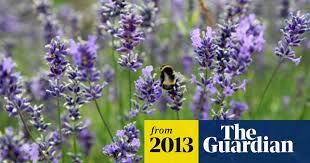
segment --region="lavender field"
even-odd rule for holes
[[[0,0],[0,162],[12,163],[35,162],[68,163],[94,163],[101,162],[130,163],[143,162],[143,122],[148,119],[171,120],[304,120],[310,119],[310,0],[124,0]]]

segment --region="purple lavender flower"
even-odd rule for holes
[[[51,14],[51,2],[48,0],[34,0],[33,3],[34,3],[34,7],[36,11],[39,15],[46,16]]]
[[[15,72],[14,73],[15,63],[11,59],[5,58],[0,64],[0,75],[4,78],[1,78],[0,83],[1,93],[5,98],[5,106],[6,110],[10,116],[15,116],[19,115],[20,118],[23,119],[25,113],[31,116],[30,122],[37,130],[41,132],[46,130],[49,124],[45,122],[43,117],[41,113],[43,106],[36,106],[32,107],[30,104],[28,99],[23,96],[24,89],[20,83],[19,78]],[[11,149],[16,151],[16,155],[22,154],[22,157],[27,157],[27,159],[34,160],[34,151],[29,155],[23,154],[19,151],[15,149]],[[22,150],[26,149],[26,145],[21,147],[17,147]],[[15,162],[27,162],[20,160],[12,160]],[[31,145],[21,142],[22,144],[27,145],[27,149]],[[17,159],[21,156],[11,156]],[[0,158],[7,157],[12,157],[10,156],[0,156]],[[23,125],[28,125],[24,122],[23,120]],[[19,143],[19,142],[14,140],[14,143]],[[2,89],[4,85],[7,88]],[[30,134],[27,128],[27,134]],[[12,132],[7,132],[8,135]],[[11,155],[12,151],[8,154]],[[0,148],[0,154],[1,152],[1,146]],[[11,143],[9,142],[3,142],[6,143]],[[3,158],[6,159],[11,159],[9,158]],[[0,142],[1,145],[1,139]],[[29,150],[26,151],[29,152]]]
[[[29,154],[29,160],[30,160],[34,163],[38,162],[40,159],[40,152],[39,145],[34,143],[30,144],[24,144],[22,148]]]
[[[114,23],[114,20],[122,13],[124,13],[124,11],[123,11],[127,5],[127,3],[126,1],[118,0],[112,0],[108,1],[100,0],[100,3],[101,5],[98,11],[98,18],[100,23],[99,28],[104,30],[111,34],[113,37],[117,32],[118,34],[118,29],[111,23]]]
[[[106,83],[112,83],[115,77],[115,74],[113,69],[109,68],[105,68],[103,72],[103,77]]]
[[[96,70],[95,63],[96,63],[98,46],[96,43],[96,37],[94,36],[89,36],[87,41],[86,42],[80,41],[82,42],[77,43],[72,40],[71,41],[70,47],[69,51],[72,56],[73,61],[74,65],[78,67],[79,73],[78,72],[79,78],[79,80],[84,81],[89,81],[94,82],[99,80],[100,79],[100,75],[99,71]]]
[[[198,28],[194,29],[190,34],[190,36],[192,43],[193,48],[196,48],[194,49],[201,47],[202,45],[202,40],[200,32],[200,29]],[[209,36],[207,35],[206,37],[213,37],[209,35]]]
[[[177,78],[176,81],[176,83],[173,88],[167,91],[168,95],[170,98],[170,100],[169,105],[171,109],[176,111],[179,112],[183,104],[184,99],[185,101],[184,94],[185,90],[186,92],[186,88],[185,86],[182,82],[180,78]]]
[[[235,120],[234,117],[235,119],[234,115],[227,112],[221,111],[221,112],[217,114],[214,116],[214,120]]]
[[[96,63],[98,46],[96,43],[96,37],[94,36],[89,36],[88,41],[84,42],[82,41],[78,43],[77,43],[72,40],[71,43],[70,50],[69,50],[73,60],[74,64],[77,68],[77,80],[88,83],[88,85],[84,90],[84,97],[85,95],[87,101],[92,101],[101,97],[103,88],[105,87],[107,83],[100,84],[96,83],[100,80],[100,71],[97,70],[95,65]]]
[[[14,72],[15,66],[16,65],[9,56],[5,58],[3,58],[0,63],[0,95],[11,97],[12,97],[21,93],[21,87],[18,83],[18,81],[19,75]]]
[[[228,114],[233,115],[234,115],[234,119],[237,120],[239,120],[241,116],[243,113],[244,112],[248,110],[248,108],[247,104],[237,101],[231,101],[229,105],[230,105],[230,109],[228,113]]]
[[[45,44],[49,44],[55,37],[61,35],[62,32],[61,31],[52,13],[51,4],[49,0],[35,0],[34,3],[34,7],[38,15],[40,20],[42,21],[43,31],[43,39],[44,37]]]
[[[203,88],[197,86],[195,94],[193,96],[192,101],[190,105],[190,109],[194,114],[195,119],[203,119],[207,120],[210,119],[208,114],[209,110],[211,107],[211,100],[210,95],[208,95],[207,91],[203,91]]]
[[[64,75],[64,73],[66,70],[68,62],[67,63],[66,56],[68,55],[68,51],[67,46],[60,38],[61,37],[57,37],[54,39],[46,46],[47,50],[46,60],[48,63],[50,67],[50,71],[49,76],[50,77],[54,79],[58,79]]]
[[[57,23],[51,16],[49,16],[45,18],[43,24],[43,37],[45,41],[46,44],[50,43],[52,39],[60,35],[61,35],[61,33]]]
[[[191,83],[196,84],[196,91],[192,98],[192,102],[190,104],[190,109],[193,113],[195,117],[195,119],[210,119],[208,113],[211,107],[214,96],[218,91],[213,80],[213,78],[207,79],[207,74],[206,74],[202,72],[198,75],[200,76],[200,80],[198,81],[195,75],[192,75]]]
[[[51,43],[46,46],[47,48],[47,53],[46,60],[49,65],[50,69],[50,71],[48,75],[52,80],[50,80],[51,86],[51,87],[47,92],[54,96],[60,96],[64,93],[65,86],[60,83],[59,82],[59,81],[63,76],[67,68],[68,61],[67,63],[66,57],[68,54],[68,50],[66,44],[58,37],[57,37],[51,41]]]
[[[162,89],[160,85],[160,81],[159,80],[155,80],[153,74],[152,76],[153,66],[148,66],[143,69],[142,70],[142,76],[140,76],[138,80],[135,83],[136,92],[136,96],[141,100],[146,101],[146,103],[153,103],[159,99],[161,97],[162,93]]]
[[[108,156],[112,158],[116,162],[130,162],[134,163],[139,162],[142,158],[143,157],[137,155],[140,144],[139,135],[140,137],[140,131],[136,128],[134,123],[130,123],[125,126],[123,130],[118,130],[116,135],[114,138],[114,143],[107,145],[103,148],[103,153]]]
[[[244,53],[243,56],[245,56],[249,54],[250,53],[256,52],[260,52],[262,51],[265,44],[264,33],[264,27],[256,18],[255,14],[251,14],[241,19],[239,24],[236,28],[235,32],[232,33],[232,35],[239,43],[241,47],[245,49],[240,51],[240,53]]]
[[[185,6],[183,0],[174,0],[170,1],[171,3],[171,9],[169,10],[173,11],[172,14],[172,21],[174,22],[178,22],[184,17],[185,11]]]
[[[249,9],[249,5],[251,1],[252,0],[233,0],[229,2],[225,10],[224,15],[224,21],[231,23],[236,23],[240,20],[239,19],[246,15]]]
[[[264,27],[256,18],[254,14],[247,15],[247,6],[249,2],[248,0],[236,0],[234,6],[229,6],[226,20],[229,21],[222,25],[219,25],[219,29],[215,32],[209,27],[207,27],[207,32],[201,38],[199,29],[195,29],[191,34],[192,44],[196,54],[196,58],[200,66],[200,70],[203,75],[200,75],[202,81],[198,82],[194,81],[197,85],[197,91],[193,104],[203,104],[200,101],[196,102],[199,96],[204,97],[201,92],[205,92],[210,95],[211,103],[220,106],[218,112],[215,118],[218,119],[232,119],[230,113],[226,111],[226,97],[232,96],[236,92],[240,90],[245,90],[246,84],[246,80],[241,80],[237,78],[246,72],[252,60],[254,53],[263,51],[265,42],[263,34],[264,32]],[[201,91],[205,88],[209,91]],[[197,112],[200,113],[201,109]]]
[[[290,10],[290,1],[288,0],[282,0],[280,5],[281,5],[280,11],[279,15],[281,16],[279,17],[286,18],[289,16]]]
[[[32,97],[32,99],[39,101],[39,100],[43,100],[47,101],[51,97],[46,91],[49,87],[50,89],[50,84],[46,74],[39,74],[39,75],[32,79],[28,84],[27,88],[29,92]]]
[[[153,66],[148,66],[143,69],[142,70],[142,74],[136,82],[135,80],[135,86],[136,92],[135,94],[138,99],[144,102],[145,103],[141,106],[134,100],[132,100],[132,101],[134,108],[131,108],[130,115],[130,117],[134,117],[140,112],[142,112],[146,114],[152,114],[154,110],[155,109],[149,109],[147,108],[151,106],[161,98],[162,94],[162,90],[161,85],[159,80],[155,80],[155,75],[152,74],[153,68]]]
[[[0,73],[2,77],[0,83],[1,83],[0,87],[1,93],[5,98],[6,103],[5,104],[6,111],[8,112],[9,116],[18,116],[16,115],[22,116],[21,114],[25,111],[29,113],[30,113],[31,117],[32,117],[31,122],[35,128],[39,131],[45,131],[49,124],[45,123],[43,117],[41,113],[43,106],[36,107],[38,106],[33,107],[31,106],[28,99],[22,96],[23,88],[19,81],[18,77],[13,71],[15,67],[15,63],[9,58],[5,58],[1,64],[0,65]]]
[[[90,125],[90,120],[86,120],[85,123],[85,127],[79,132],[78,137],[83,152],[86,156],[90,154],[90,151],[92,147],[95,143],[95,135],[91,132],[89,127]]]
[[[80,33],[80,21],[81,15],[72,8],[72,6],[62,5],[64,6],[61,6],[57,15],[57,17],[63,25],[63,27],[61,27],[65,30],[66,28],[64,27],[69,26],[70,28],[68,32],[70,32],[70,36],[74,38],[77,37]]]
[[[182,58],[182,62],[184,71],[186,74],[191,74],[192,72],[193,59],[192,57],[188,55],[184,55]]]
[[[284,96],[282,98],[283,104],[287,109],[289,105],[291,100],[290,96]]]
[[[123,53],[119,59],[118,63],[123,67],[133,71],[135,71],[142,66],[143,60],[138,56],[139,55],[134,53],[134,49],[143,39],[144,41],[144,36],[143,32],[139,30],[140,25],[141,27],[142,21],[142,17],[134,13],[133,9],[129,9],[129,11],[125,14],[121,14],[120,17],[121,17],[120,22],[121,26],[117,34],[115,35],[120,38],[121,42],[121,46],[117,49],[117,51]]]
[[[278,56],[282,59],[288,59],[295,63],[297,65],[300,63],[301,57],[296,57],[295,53],[296,52],[292,49],[300,46],[302,41],[303,41],[302,35],[306,32],[310,30],[309,24],[310,26],[309,14],[303,14],[299,11],[295,13],[291,13],[291,16],[287,19],[286,20],[286,25],[281,31],[283,34],[282,40],[278,42],[278,47],[275,48],[275,54]]]
[[[10,116],[14,116],[18,115],[18,112],[27,111],[27,112],[31,112],[31,107],[29,103],[27,98],[22,97],[21,95],[23,91],[22,85],[20,83],[19,78],[20,78],[18,74],[14,72],[15,67],[15,63],[13,62],[11,58],[4,58],[0,63],[0,74],[1,78],[0,81],[0,92],[3,97],[4,97],[5,101],[5,108],[9,115]]]
[[[61,142],[60,137],[58,132],[54,131],[54,132],[49,133],[46,140],[42,141],[39,145],[39,147],[44,154],[45,152],[45,154],[51,162],[58,162],[58,161],[60,158],[59,149],[60,151],[60,144]],[[41,152],[40,158],[43,158],[42,154]]]
[[[142,17],[142,23],[141,25],[144,29],[145,27],[148,31],[152,31],[152,27],[153,28],[155,24],[157,19],[156,20],[156,16],[158,9],[155,5],[155,2],[153,1],[148,1],[147,3],[146,1],[142,8],[141,13],[140,13]]]
[[[78,82],[78,77],[77,70],[72,69],[72,70],[69,71],[68,74],[69,83],[67,84],[68,92],[66,95],[66,101],[65,105],[69,113],[69,119],[73,121],[78,121],[81,117],[80,112],[80,108],[85,102],[83,98],[82,90],[80,84],[79,80]]]
[[[74,137],[71,138],[75,139],[79,139],[77,140],[79,141],[81,146],[81,150],[86,154],[84,155],[88,155],[93,144],[94,144],[93,136],[90,132],[89,129],[90,121],[88,120],[84,121],[77,121],[81,118],[75,119],[70,119],[73,117],[70,117],[70,113],[69,112],[69,116],[63,116],[62,121],[64,122],[62,128],[63,130],[65,135],[69,138],[70,135]],[[72,153],[70,154],[72,161],[73,162],[81,162],[81,154],[79,153]]]
[[[0,133],[0,161],[3,162],[9,161],[10,162],[16,162],[25,163],[31,160],[31,156],[28,149],[26,148],[30,146],[30,145],[22,139],[22,135],[14,135],[14,133],[13,128],[10,127],[5,129],[5,133],[3,134]]]
[[[209,68],[212,66],[213,58],[214,58],[217,47],[214,41],[213,40],[213,36],[214,32],[213,32],[211,27],[207,27],[207,30],[204,36],[204,38],[201,38],[200,29],[195,29],[191,32],[190,36],[191,34],[192,45],[194,49],[196,55],[195,58],[198,62],[202,69],[203,68]]]
[[[143,64],[143,62],[142,58],[139,57],[138,54],[128,53],[129,54],[124,54],[119,58],[118,63],[123,67],[128,69],[132,71],[137,71],[137,69],[141,68]]]
[[[50,124],[45,122],[44,117],[42,115],[43,105],[39,105],[41,106],[34,106],[32,110],[31,115],[32,117],[30,123],[31,121],[31,123],[39,132],[46,131],[46,130]]]
[[[117,50],[118,52],[127,53],[127,54],[133,51],[134,47],[135,47],[144,39],[143,32],[138,29],[139,27],[142,23],[142,17],[133,13],[128,13],[130,14],[123,14],[121,15],[121,19],[120,21],[121,27],[117,35],[121,40],[121,48],[120,46]]]

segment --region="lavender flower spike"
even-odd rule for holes
[[[248,105],[245,103],[244,103],[237,101],[231,101],[230,104],[230,109],[228,113],[232,115],[234,115],[234,119],[237,120],[239,120],[243,113],[244,112],[248,110]]]
[[[134,163],[139,162],[142,158],[141,156],[137,156],[138,150],[140,146],[140,139],[139,141],[140,132],[136,127],[134,123],[130,123],[125,126],[123,130],[118,130],[116,135],[114,138],[114,143],[107,145],[103,148],[103,154],[104,154],[113,158],[114,162],[126,162]]]
[[[123,67],[135,72],[136,70],[137,72],[137,69],[141,68],[141,67],[143,64],[143,59],[138,56],[138,54],[130,53],[126,54],[124,54],[118,59],[118,63]]]
[[[50,71],[49,76],[50,77],[54,79],[59,79],[64,73],[67,67],[68,62],[67,62],[65,57],[67,56],[68,52],[67,47],[64,41],[61,40],[60,37],[56,37],[56,38],[52,40],[50,44],[46,45],[47,51],[46,61],[47,61],[50,67]]]
[[[307,14],[303,14],[299,11],[295,13],[291,13],[291,17],[286,20],[286,25],[281,31],[283,34],[282,40],[278,42],[278,47],[275,48],[275,54],[281,58],[285,58],[290,60],[296,64],[297,65],[300,63],[301,57],[296,57],[295,52],[292,48],[298,47],[300,46],[302,41],[303,41],[302,35],[306,32],[310,30],[310,26],[309,13]]]
[[[176,111],[179,112],[183,104],[183,101],[186,99],[183,97],[185,90],[186,92],[186,88],[182,81],[181,80],[183,79],[177,78],[176,81],[176,83],[174,87],[170,90],[168,90],[168,94],[170,98],[170,102],[169,105],[171,109]]]
[[[96,37],[94,36],[89,36],[87,41],[81,41],[77,43],[75,41],[71,40],[70,45],[70,53],[72,56],[73,61],[75,66],[77,66],[79,71],[78,76],[79,76],[79,80],[83,81],[87,81],[94,82],[98,81],[100,77],[100,73],[96,69],[95,65],[97,57],[97,51],[99,47],[96,43]]]
[[[200,29],[194,29],[191,33],[192,46],[193,46],[195,53],[195,58],[198,62],[202,69],[203,68],[210,68],[216,51],[217,47],[214,41],[213,40],[213,33],[214,33],[211,27],[207,27],[206,33],[205,34],[203,38],[201,38]]]
[[[136,46],[144,39],[143,34],[143,32],[138,30],[138,28],[142,23],[142,17],[133,13],[129,13],[131,14],[122,14],[121,16],[120,25],[121,23],[121,28],[118,34],[117,35],[121,40],[121,47],[118,48],[117,51],[125,53],[130,53],[134,48]]]
[[[0,95],[11,97],[13,97],[16,95],[21,93],[21,89],[19,85],[18,86],[18,81],[19,75],[14,72],[15,67],[16,65],[9,56],[5,58],[3,58],[0,62]]]
[[[29,143],[24,141],[23,137],[22,136],[24,135],[16,134],[15,136],[13,128],[9,127],[7,128],[6,128],[4,134],[0,133],[0,162],[17,162],[22,163],[32,161],[36,162],[37,160],[38,162],[38,150],[34,151],[35,150],[34,145],[29,144]]]
[[[136,96],[141,100],[145,101],[148,103],[153,103],[158,100],[159,100],[162,94],[162,89],[160,85],[160,81],[154,79],[154,76],[152,76],[153,66],[148,66],[143,69],[142,70],[142,76],[140,76],[138,80],[135,83],[136,92]]]
[[[154,109],[148,109],[149,106],[151,106],[161,98],[162,94],[162,89],[159,80],[155,80],[155,78],[156,74],[152,75],[153,67],[154,66],[148,66],[143,69],[142,70],[142,74],[136,82],[135,80],[135,87],[136,91],[135,96],[140,100],[144,102],[145,103],[141,106],[140,107],[139,103],[134,100],[130,100],[133,104],[133,108],[131,108],[129,115],[131,118],[137,116],[138,113],[141,112],[149,115],[153,113]]]
[[[52,40],[50,44],[46,45],[47,51],[47,53],[46,60],[49,65],[50,69],[50,71],[48,75],[52,80],[50,80],[51,84],[51,87],[47,92],[56,97],[58,97],[62,95],[64,91],[65,87],[61,84],[57,82],[54,80],[58,81],[62,78],[67,68],[68,62],[67,63],[66,56],[68,55],[68,51],[67,46],[64,41],[61,40],[60,37],[56,37],[56,38]]]

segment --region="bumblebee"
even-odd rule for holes
[[[161,85],[163,89],[168,90],[172,89],[175,86],[176,82],[176,75],[171,65],[170,65],[165,64],[161,66],[160,69],[161,74],[160,75]]]

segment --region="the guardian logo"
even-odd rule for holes
[[[293,147],[293,142],[290,140],[284,140],[280,141],[276,140],[269,140],[268,136],[260,136],[256,135],[256,130],[252,128],[249,129],[239,128],[239,124],[235,124],[233,125],[222,125],[220,130],[224,132],[224,140],[219,140],[215,137],[208,137],[204,140],[203,145],[205,151],[209,153],[217,153],[215,152],[224,153],[280,153],[290,153],[294,152]],[[231,137],[232,134],[235,137]]]

